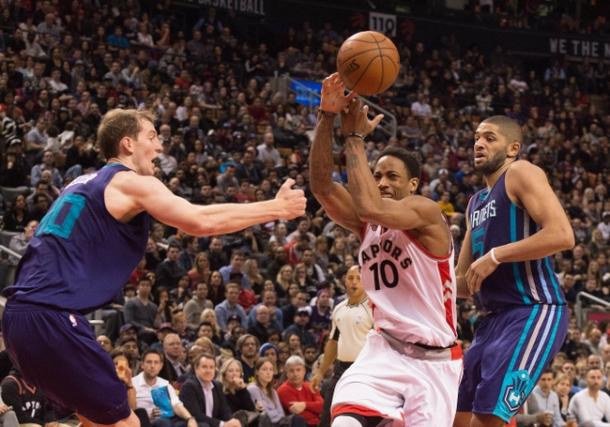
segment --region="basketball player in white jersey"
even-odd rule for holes
[[[416,159],[403,148],[386,148],[380,155],[371,174],[364,149],[364,139],[382,119],[381,114],[370,121],[367,116],[368,108],[354,98],[356,94],[345,95],[345,88],[337,74],[324,79],[320,111],[310,156],[311,190],[332,220],[362,236],[359,259],[362,269],[362,282],[372,304],[376,331],[371,332],[360,355],[338,382],[332,402],[333,427],[351,427],[370,426],[388,422],[396,426],[451,426],[455,414],[458,387],[462,372],[461,348],[456,343],[456,285],[453,264],[454,255],[450,232],[439,207],[434,201],[415,194],[419,181],[420,167]],[[334,117],[342,111],[341,131],[345,138],[345,154],[349,182],[348,189],[330,179],[333,168],[332,138]]]

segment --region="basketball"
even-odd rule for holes
[[[345,41],[340,48],[337,57],[337,69],[345,85],[349,90],[353,90],[362,95],[372,95],[384,92],[395,82],[399,71],[400,60],[397,48],[391,40],[381,33],[373,31],[365,31],[354,34]]]

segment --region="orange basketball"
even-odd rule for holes
[[[392,41],[381,33],[373,31],[365,31],[354,34],[343,43],[337,55],[337,69],[343,81],[348,89],[353,90],[362,95],[371,95],[381,93],[387,90],[396,80],[399,70],[400,59],[397,49]]]

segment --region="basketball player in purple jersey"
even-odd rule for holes
[[[479,293],[480,302],[487,313],[476,332],[474,340],[464,359],[464,376],[461,382],[454,427],[502,426],[511,419],[532,391],[544,369],[559,350],[566,336],[568,320],[565,298],[549,258],[557,252],[569,249],[575,244],[570,222],[541,169],[527,161],[517,159],[523,138],[519,124],[505,116],[493,116],[480,123],[475,133],[474,162],[475,169],[483,174],[487,187],[474,195],[467,208],[467,230],[457,266],[458,293],[463,296]]]
[[[304,214],[306,203],[303,191],[290,189],[295,181],[287,180],[278,192],[275,199],[258,203],[197,206],[175,195],[160,181],[153,176],[154,166],[153,161],[162,151],[152,114],[134,110],[116,110],[106,113],[98,129],[98,143],[109,164],[92,174],[79,177],[66,187],[41,222],[18,268],[15,284],[3,292],[8,299],[3,318],[4,338],[12,360],[28,382],[41,388],[46,396],[68,410],[76,412],[84,426],[111,425],[130,427],[140,426],[138,419],[128,406],[126,386],[118,379],[112,360],[96,341],[84,315],[109,302],[127,281],[131,272],[144,255],[151,217],[196,236],[215,235],[234,232],[252,225],[280,219],[291,219]],[[188,419],[188,427],[197,427],[193,417]]]

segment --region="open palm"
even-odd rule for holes
[[[345,86],[338,73],[333,73],[333,74],[324,79],[322,86],[320,109],[325,112],[334,113],[339,113],[347,107],[349,103],[357,94],[353,91],[346,95],[345,92]]]

